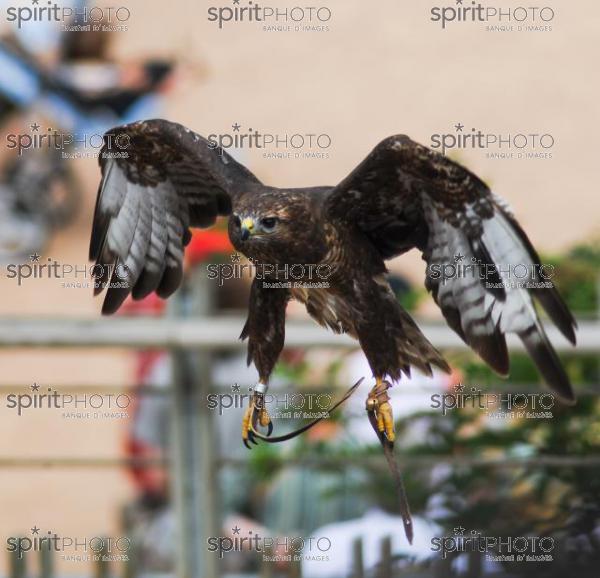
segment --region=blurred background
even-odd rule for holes
[[[552,22],[509,23],[453,22],[444,29],[430,18],[435,7],[458,8],[456,3],[327,0],[311,12],[288,0],[262,6],[281,10],[279,20],[253,21],[237,12],[249,2],[64,1],[42,6],[36,1],[1,0],[0,7],[0,517],[0,577],[213,577],[564,576],[567,569],[596,577],[600,554],[600,233],[596,133],[600,126],[596,62],[600,8],[590,0],[555,8]],[[367,384],[343,408],[300,439],[278,446],[260,445],[248,453],[240,442],[240,421],[256,372],[245,365],[245,347],[237,339],[244,324],[250,274],[227,278],[234,260],[224,221],[211,231],[197,232],[187,253],[185,285],[168,304],[156,298],[126,305],[115,318],[100,320],[101,298],[94,299],[86,254],[99,175],[97,160],[102,132],[115,125],[156,116],[180,122],[205,136],[211,135],[266,183],[288,187],[336,184],[385,136],[403,132],[429,147],[443,139],[448,155],[470,167],[508,201],[546,263],[556,266],[555,282],[581,324],[577,349],[551,332],[580,398],[575,408],[551,407],[522,414],[503,400],[482,411],[476,403],[443,412],[435,400],[456,400],[467,391],[489,400],[493,394],[527,394],[532,404],[545,391],[532,364],[515,345],[510,380],[499,380],[447,330],[423,285],[425,265],[416,251],[390,263],[393,288],[435,345],[443,349],[454,370],[453,375],[414,376],[391,391],[398,429],[398,450],[415,519],[416,543],[410,548],[404,538],[391,478],[364,411]],[[366,361],[353,343],[310,324],[301,308],[291,303],[286,346],[272,386],[280,402],[275,421],[277,434],[301,425],[294,412],[324,394],[336,399],[360,377],[370,378]],[[506,560],[496,545],[483,552],[458,552],[469,534],[504,540],[525,536],[552,539],[551,562]],[[485,134],[485,147],[458,146],[460,135]],[[235,138],[257,132],[261,148]],[[450,550],[442,555],[434,545],[445,536]],[[209,277],[209,266],[223,272],[222,283]]]

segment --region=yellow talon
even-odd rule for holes
[[[385,433],[385,434],[389,442],[395,442],[395,435],[393,415],[391,404],[389,402],[385,402],[380,405],[379,409],[378,418],[378,425],[381,418],[382,425],[380,427],[380,431]]]
[[[389,396],[387,391],[390,386],[381,378],[377,376],[375,385],[369,394],[366,405],[367,411],[371,413],[375,416],[376,420],[377,429],[380,434],[384,434],[389,442],[395,442],[395,433],[392,407],[389,401]]]
[[[377,422],[378,430],[380,433],[384,433],[385,431],[384,418],[383,414],[379,411],[378,413],[377,411]]]
[[[252,414],[252,403],[249,408],[246,409],[242,422],[242,440],[247,442],[249,433]]]
[[[262,427],[267,427],[271,421],[270,417],[267,410],[263,408],[264,409],[260,410],[259,417],[259,422]]]
[[[264,399],[257,394],[251,398],[249,407],[246,410],[242,422],[242,440],[245,446],[250,448],[249,442],[257,444],[254,434],[259,434],[256,430],[259,425],[262,427],[268,427],[268,431],[267,436],[270,436],[273,430],[273,426],[268,412],[264,407]]]

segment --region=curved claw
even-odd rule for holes
[[[243,437],[243,442],[247,449],[251,450],[252,448],[251,444],[255,445],[259,445],[256,439],[256,435],[260,436],[254,428],[254,424],[252,418],[251,420],[246,433],[245,437]]]
[[[270,437],[272,434],[274,429],[272,421],[270,421],[268,425],[268,428],[267,437]]]
[[[262,437],[256,428],[268,419],[269,431],[272,431],[272,425],[268,416],[262,405],[262,401],[253,399],[250,405],[246,411],[242,423],[242,440],[247,449],[252,449],[251,445],[259,445],[256,438]],[[268,424],[264,423],[265,427]]]

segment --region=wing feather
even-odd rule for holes
[[[498,373],[508,375],[509,361],[505,335],[511,332],[518,335],[549,386],[568,404],[574,401],[572,388],[555,352],[545,333],[533,300],[539,302],[565,337],[575,345],[575,320],[555,288],[545,286],[539,274],[540,259],[528,238],[512,214],[507,203],[497,196],[475,175],[460,165],[400,134],[382,141],[362,163],[330,193],[325,202],[325,215],[334,222],[362,230],[384,260],[418,247],[428,264],[426,285],[451,328]],[[514,277],[507,279],[502,272],[522,264],[527,269],[529,286],[521,284]],[[458,265],[470,265],[468,274],[442,275],[445,270],[456,271]]]
[[[107,289],[102,313],[114,313],[131,293],[134,299],[141,299],[154,292],[165,299],[180,286],[183,274],[184,249],[191,239],[190,227],[208,227],[214,224],[218,216],[230,215],[233,197],[260,187],[260,182],[246,169],[221,150],[214,149],[208,141],[181,125],[161,120],[151,120],[114,128],[107,132],[100,158],[102,177],[97,197],[90,243],[90,259],[96,262],[95,295]],[[126,147],[116,146],[126,142]]]

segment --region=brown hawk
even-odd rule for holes
[[[426,285],[451,328],[497,373],[508,376],[509,362],[505,334],[516,332],[551,389],[566,403],[574,403],[574,395],[568,378],[542,326],[534,304],[534,297],[565,337],[575,345],[575,321],[554,287],[540,278],[540,258],[505,202],[466,168],[402,135],[386,138],[337,186],[288,189],[267,186],[220,148],[185,127],[165,120],[152,120],[114,128],[106,134],[100,160],[102,172],[91,237],[90,258],[101,265],[121,265],[121,275],[101,273],[96,292],[108,285],[102,313],[114,313],[130,293],[137,300],[154,292],[166,299],[181,284],[184,249],[190,238],[190,227],[210,227],[219,216],[229,216],[229,237],[237,250],[268,271],[261,279],[255,278],[251,289],[248,318],[240,337],[248,340],[248,360],[255,363],[260,379],[243,422],[243,439],[253,441],[259,426],[270,426],[270,418],[261,403],[284,342],[286,305],[290,299],[298,299],[317,322],[337,333],[347,333],[357,339],[372,370],[376,382],[367,399],[367,411],[385,449],[394,442],[394,426],[387,388],[414,367],[429,375],[433,366],[449,371],[448,364],[398,302],[387,281],[385,262],[416,247],[428,264]],[[324,287],[315,287],[300,275],[281,283],[289,265],[327,265],[328,276]],[[521,265],[530,270],[529,285],[503,282],[502,272]],[[470,274],[439,275],[449,266],[458,271],[458,260],[471,264]],[[125,150],[114,144],[126,140]]]

